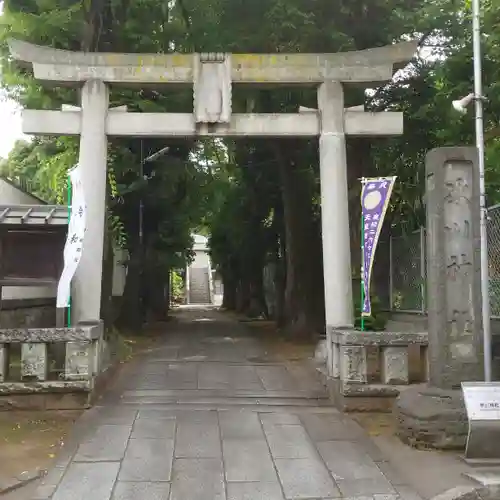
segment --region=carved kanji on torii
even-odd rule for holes
[[[23,115],[23,132],[29,134],[66,135],[80,135],[80,164],[83,168],[83,179],[88,209],[88,221],[84,252],[75,279],[75,318],[79,320],[99,320],[105,208],[107,136],[163,137],[242,136],[272,137],[295,136],[300,137],[319,136],[326,319],[327,330],[353,325],[351,270],[345,136],[387,136],[401,134],[403,130],[403,117],[400,112],[367,113],[357,108],[344,109],[343,85],[357,84],[367,87],[383,83],[391,79],[396,65],[409,61],[416,51],[416,43],[410,42],[361,51],[330,54],[128,54],[71,52],[42,47],[15,40],[10,42],[11,54],[15,59],[32,67],[35,78],[44,84],[82,86],[81,108],[66,106],[60,111],[24,110]],[[232,113],[232,86],[240,84],[275,86],[293,85],[318,87],[318,111],[294,114]],[[108,85],[162,87],[174,85],[192,85],[194,98],[192,113],[150,113],[128,112],[125,107],[109,108]]]

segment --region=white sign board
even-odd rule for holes
[[[469,420],[482,421],[500,420],[500,382],[463,382],[462,387],[467,414]]]

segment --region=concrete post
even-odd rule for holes
[[[435,149],[428,153],[426,163],[427,243],[427,282],[429,383],[428,387],[416,386],[401,392],[395,406],[400,438],[410,443],[429,447],[464,449],[468,434],[467,416],[460,387],[461,382],[483,380],[481,333],[482,329],[481,310],[480,251],[480,218],[478,156],[476,148],[450,147]]]
[[[214,304],[214,287],[212,273],[211,260],[209,256],[208,267],[208,276],[209,296],[209,302],[210,304]],[[208,249],[207,252],[208,254]]]
[[[191,266],[189,263],[186,267],[185,280],[185,304],[190,304],[190,272]]]
[[[325,309],[329,361],[327,367],[333,367],[332,345],[329,332],[333,329],[341,327],[346,328],[353,327],[352,284],[348,201],[346,146],[344,126],[344,104],[342,83],[335,81],[321,83],[318,93],[318,105],[320,116],[320,136],[319,141],[320,161],[321,199]]]
[[[427,205],[427,290],[430,369],[430,385],[444,389],[461,389],[461,382],[482,380],[483,374],[481,305],[480,222],[478,159],[476,148],[439,148],[427,154],[426,169],[427,187],[426,191]]]
[[[96,80],[89,80],[84,85],[81,93],[82,99],[81,128],[79,162],[82,169],[82,180],[87,209],[86,224],[87,224],[82,257],[75,275],[74,284],[74,305],[73,322],[86,321],[100,321],[102,269],[105,222],[106,199],[107,149],[106,122],[108,110],[108,89],[102,81]]]

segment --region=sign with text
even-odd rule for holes
[[[463,382],[462,387],[467,414],[469,420],[478,420],[482,421],[489,420],[500,420],[500,382]]]
[[[362,185],[361,203],[362,215],[362,271],[363,303],[361,307],[361,314],[364,316],[371,316],[370,284],[373,265],[376,248],[391,195],[397,177],[387,177],[385,178],[362,178]]]

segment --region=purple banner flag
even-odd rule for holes
[[[361,196],[362,216],[362,270],[363,302],[361,310],[362,316],[371,316],[370,283],[375,253],[377,244],[393,188],[395,183],[396,177],[388,177],[386,178],[366,178],[362,179],[362,192]]]

